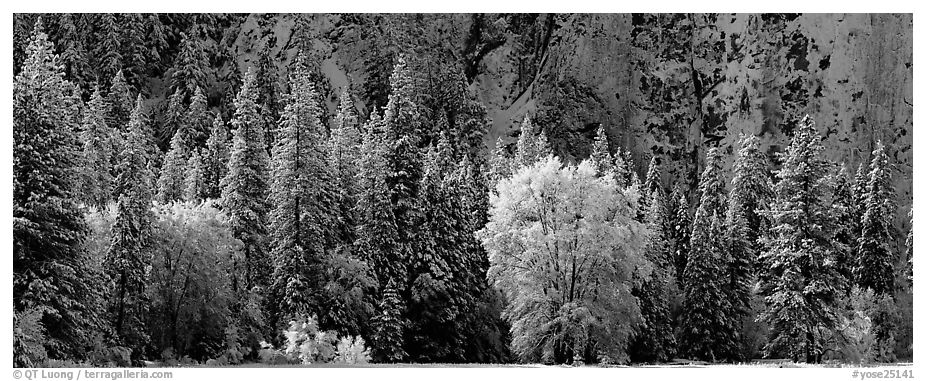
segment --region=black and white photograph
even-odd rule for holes
[[[825,379],[913,379],[914,318],[913,307],[913,13],[619,13],[530,13],[520,13],[351,12],[347,13],[188,13],[182,7],[157,13],[12,12],[7,157],[11,159],[12,269],[9,353],[14,380],[219,377],[223,369],[300,378],[333,377],[352,368],[508,368],[597,369],[596,378],[657,377],[668,369],[737,369],[742,380],[771,368],[827,369]]]

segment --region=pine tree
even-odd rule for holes
[[[168,203],[182,199],[184,189],[183,185],[187,170],[186,166],[191,154],[191,145],[188,139],[188,134],[183,130],[179,130],[171,140],[170,148],[165,157],[159,176],[157,183],[157,191],[156,200],[162,203]]]
[[[145,47],[147,51],[147,56],[146,60],[147,64],[146,70],[150,72],[160,72],[161,67],[168,45],[165,27],[160,20],[158,14],[149,14],[146,19],[147,35],[145,39]]]
[[[208,58],[200,40],[195,36],[181,33],[181,43],[180,52],[175,60],[173,72],[171,76],[171,91],[176,92],[182,90],[188,94],[193,94],[197,87],[207,87],[205,70],[209,68]]]
[[[773,189],[775,197],[768,210],[762,213],[771,220],[768,236],[762,241],[765,248],[759,259],[765,269],[766,275],[760,284],[760,291],[765,298],[767,308],[758,319],[769,324],[769,336],[766,351],[785,350],[795,361],[803,354],[806,362],[819,362],[823,350],[821,329],[835,329],[836,319],[837,294],[844,280],[839,274],[835,261],[836,254],[833,243],[834,221],[832,210],[832,180],[828,173],[832,165],[821,157],[822,145],[812,119],[807,115],[799,125],[786,152],[782,154],[783,163],[776,175],[778,180]]]
[[[127,134],[129,120],[134,107],[134,98],[122,72],[120,69],[112,80],[112,84],[106,98],[106,121],[110,127],[124,135]]]
[[[641,198],[638,209],[638,220],[644,223],[647,219],[647,216],[650,211],[650,204],[653,198],[659,197],[661,200],[664,196],[661,184],[661,172],[657,161],[657,157],[654,155],[651,159],[647,170],[646,177],[642,186]],[[663,211],[662,214],[667,213]]]
[[[848,281],[845,290],[845,295],[849,295],[853,282],[852,271],[858,248],[858,237],[855,233],[859,231],[859,220],[856,219],[858,206],[855,204],[854,187],[846,166],[842,165],[834,178],[833,205],[836,220],[841,222],[835,228],[834,243],[838,245],[837,265],[839,269],[839,273]]]
[[[706,166],[701,175],[699,189],[701,196],[691,229],[690,253],[685,269],[685,292],[684,311],[681,319],[680,352],[690,357],[709,361],[730,360],[736,356],[735,312],[728,294],[727,262],[722,239],[725,201],[725,191],[722,177],[721,158],[718,148],[713,148],[708,152]]]
[[[145,40],[146,28],[144,16],[137,13],[125,13],[120,15],[120,42],[121,48],[122,66],[133,84],[138,85],[147,65],[146,60],[148,53],[145,47]]]
[[[539,160],[552,153],[546,140],[545,134],[542,131],[539,135],[535,137],[534,126],[529,117],[526,115],[521,124],[521,131],[517,145],[517,151],[514,158],[515,166],[518,168],[532,165]]]
[[[357,201],[358,221],[356,229],[357,238],[355,244],[357,250],[374,271],[375,278],[381,286],[388,284],[390,280],[404,279],[404,261],[397,251],[397,227],[391,201],[392,192],[386,181],[387,171],[386,156],[388,152],[385,127],[374,109],[370,117],[363,140],[358,168],[358,197]]]
[[[186,132],[189,136],[192,145],[196,147],[201,147],[205,144],[210,132],[210,125],[207,101],[206,97],[201,88],[197,87],[194,92],[187,113],[185,121],[186,125]]]
[[[81,249],[87,230],[79,208],[73,201],[77,195],[77,171],[80,146],[77,137],[73,100],[67,95],[71,86],[63,77],[63,71],[39,19],[36,23],[27,47],[22,68],[13,81],[13,286],[13,307],[17,314],[36,314],[45,334],[44,349],[51,358],[66,359],[85,359],[93,335],[103,328],[97,312],[101,294],[95,287],[98,277],[86,252]],[[25,353],[14,353],[14,358],[24,359]]]
[[[355,210],[356,206],[358,164],[361,153],[362,138],[359,127],[360,122],[349,93],[346,88],[341,96],[338,112],[328,142],[328,161],[337,190],[337,199],[338,237],[342,243],[351,243],[354,239],[354,228],[357,218]]]
[[[281,119],[278,138],[273,149],[270,192],[267,200],[272,207],[269,214],[270,253],[274,266],[271,282],[271,296],[278,301],[273,310],[283,316],[291,316],[310,312],[318,307],[317,295],[321,290],[320,268],[326,249],[331,248],[334,234],[334,221],[331,211],[335,209],[335,196],[327,166],[325,151],[325,128],[318,119],[321,110],[317,104],[314,87],[303,65],[297,65],[290,78],[290,92]]]
[[[203,176],[205,185],[207,191],[206,198],[218,199],[221,195],[221,190],[220,185],[221,179],[225,177],[228,169],[230,140],[228,132],[224,122],[221,117],[217,115],[213,121],[211,133],[206,143],[206,147],[203,156],[204,168],[204,172]]]
[[[120,28],[117,24],[113,13],[102,13],[97,16],[95,53],[94,55],[98,60],[98,77],[106,79],[114,77],[123,67],[121,51],[122,51],[119,38]]]
[[[489,179],[492,184],[496,184],[500,181],[511,176],[512,163],[506,152],[503,139],[499,136],[496,141],[495,146],[489,159],[489,166],[490,170],[489,175]]]
[[[109,308],[109,317],[118,339],[121,344],[133,349],[136,356],[140,355],[148,339],[144,325],[146,318],[147,305],[145,291],[147,283],[146,270],[150,262],[151,223],[152,219],[151,206],[152,197],[149,188],[151,174],[145,161],[147,146],[149,142],[147,129],[141,111],[142,104],[140,96],[129,122],[129,133],[118,170],[117,182],[120,186],[117,207],[117,216],[112,228],[112,239],[104,261],[104,266],[113,286]]]
[[[199,150],[194,150],[185,167],[186,173],[183,184],[183,200],[193,202],[198,202],[208,197],[208,190],[205,183],[204,176],[205,170],[204,163],[200,154]]]
[[[689,205],[685,194],[679,182],[676,184],[671,195],[673,202],[673,217],[670,221],[667,229],[672,247],[671,251],[676,279],[676,283],[680,288],[684,288],[685,283],[685,270],[690,250],[691,228],[691,224],[689,214]]]
[[[613,166],[615,178],[619,187],[624,188],[631,186],[632,178],[632,163],[629,156],[629,151],[623,151],[619,146],[613,157]]]
[[[265,140],[269,148],[273,146],[275,142],[276,128],[277,122],[280,118],[281,105],[277,95],[280,91],[278,83],[279,79],[275,63],[276,61],[272,56],[272,49],[276,37],[270,36],[264,43],[263,47],[258,54],[258,62],[256,70],[256,74],[257,82],[256,86],[257,92],[257,100],[259,107],[259,112],[263,121],[265,130]],[[304,62],[296,65],[304,65]]]
[[[392,126],[393,130],[397,137],[407,136],[416,137],[424,136],[421,124],[421,111],[417,99],[419,92],[412,71],[408,66],[404,57],[399,57],[390,79],[390,93],[383,119]]]
[[[594,162],[597,168],[596,168],[599,174],[604,174],[613,171],[614,167],[613,157],[610,152],[609,144],[607,135],[603,125],[601,125],[597,130],[593,145],[592,152],[590,157]]]
[[[60,57],[67,78],[78,85],[86,82],[91,75],[88,62],[88,52],[86,48],[86,35],[79,30],[75,17],[86,17],[82,15],[76,15],[68,13],[63,13],[59,19],[59,42],[61,49]]]
[[[177,89],[167,100],[168,104],[163,117],[163,122],[158,132],[158,146],[169,149],[170,143],[178,131],[182,130],[186,123],[185,119],[187,112],[184,102],[186,94],[182,89]]]
[[[89,205],[99,208],[105,208],[106,204],[111,200],[113,191],[113,164],[115,160],[114,132],[107,124],[105,120],[105,103],[98,87],[92,95],[89,104],[89,108],[84,116],[81,137],[83,144],[81,176],[81,187],[80,198]]]
[[[234,129],[233,143],[228,164],[228,172],[221,182],[222,194],[221,204],[229,217],[229,226],[234,236],[244,244],[245,271],[244,286],[245,290],[250,290],[254,287],[267,285],[271,266],[265,250],[264,239],[266,232],[266,215],[268,211],[267,196],[269,185],[269,159],[265,146],[256,102],[255,77],[253,71],[249,69],[241,89],[235,101],[235,116],[232,122]]]
[[[372,355],[376,362],[393,363],[403,361],[407,355],[404,349],[404,328],[406,324],[404,317],[404,306],[395,287],[391,285],[384,288],[379,306],[379,312],[373,320],[374,329]]]
[[[653,191],[646,217],[646,221],[649,232],[644,250],[647,258],[653,265],[653,270],[649,277],[642,279],[640,284],[633,291],[639,302],[643,321],[642,325],[637,331],[630,347],[631,361],[651,362],[656,361],[663,362],[672,359],[675,354],[676,345],[670,308],[670,298],[678,291],[673,288],[674,276],[670,247],[664,227],[667,219],[660,191]]]
[[[891,181],[891,169],[885,147],[879,140],[873,152],[864,199],[864,213],[861,220],[861,234],[858,244],[859,245],[857,263],[853,270],[854,277],[859,286],[870,288],[877,294],[894,295],[894,264],[895,260],[890,247],[893,238],[890,231],[893,218],[894,206],[893,196],[894,190]]]
[[[734,309],[738,335],[742,335],[742,323],[749,313],[757,252],[761,249],[756,243],[762,228],[766,225],[758,211],[766,209],[771,195],[770,180],[766,174],[767,164],[765,156],[759,149],[759,140],[753,135],[741,137],[738,155],[734,164],[733,175],[724,228],[727,251],[730,259],[729,266],[729,297]]]

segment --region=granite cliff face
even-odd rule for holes
[[[757,134],[770,154],[783,150],[798,119],[806,113],[813,116],[832,160],[845,163],[852,173],[867,158],[877,139],[886,142],[894,162],[900,217],[912,201],[912,14],[811,14],[807,15],[707,14],[686,15],[572,14],[560,15],[309,15],[308,23],[321,69],[328,81],[329,109],[333,111],[339,91],[349,84],[362,100],[361,107],[383,102],[374,89],[384,84],[389,74],[375,71],[388,68],[389,55],[405,54],[413,59],[459,61],[472,89],[487,110],[492,123],[485,140],[491,146],[500,135],[507,145],[516,141],[518,123],[527,112],[547,132],[559,153],[570,158],[586,157],[597,125],[605,125],[613,143],[633,152],[639,171],[654,154],[668,167],[666,185],[678,179],[693,187],[707,147],[718,146],[729,154],[735,153],[739,134]],[[235,44],[242,68],[252,62],[247,53],[257,51],[268,35],[283,43],[291,38],[295,15],[252,15],[242,18]],[[294,53],[291,44],[278,43],[275,50],[282,69]],[[732,154],[725,165],[732,166]]]

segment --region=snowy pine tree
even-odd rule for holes
[[[83,140],[83,147],[82,158],[80,198],[87,204],[102,209],[112,199],[115,152],[114,138],[116,133],[105,121],[105,103],[98,87],[92,95],[82,124],[81,140]]]
[[[170,148],[165,156],[163,164],[161,168],[157,183],[157,191],[156,200],[162,203],[168,203],[182,199],[184,188],[183,186],[186,175],[188,161],[192,150],[188,135],[182,128],[174,136],[171,140]]]
[[[680,183],[676,183],[671,194],[671,198],[673,207],[667,230],[671,246],[671,254],[673,261],[677,287],[684,290],[685,278],[684,274],[690,250],[691,228],[691,222],[689,214],[689,205],[685,194]]]
[[[602,175],[613,171],[614,167],[613,158],[611,154],[607,135],[603,125],[601,125],[597,129],[590,156],[590,159],[593,160],[597,168],[598,173]]]
[[[196,36],[181,33],[180,37],[182,41],[179,54],[175,61],[173,72],[171,76],[171,90],[175,92],[181,90],[188,94],[193,94],[198,87],[207,87],[205,70],[209,67],[208,58],[200,40]]]
[[[221,190],[220,183],[222,178],[224,178],[228,170],[230,139],[229,134],[224,122],[220,116],[216,116],[212,124],[211,132],[207,141],[203,155],[204,171],[203,175],[205,186],[207,190],[206,197],[214,199],[221,197]]]
[[[742,332],[742,321],[749,315],[750,303],[754,281],[754,270],[757,254],[762,248],[756,243],[763,227],[767,225],[758,211],[766,209],[771,195],[771,185],[767,172],[767,163],[765,155],[760,151],[759,140],[753,135],[741,136],[739,151],[733,169],[733,176],[724,227],[729,258],[729,289],[730,297],[737,320],[737,331],[739,336]]]
[[[78,206],[73,201],[77,196],[77,168],[80,149],[76,129],[73,101],[67,94],[71,85],[63,79],[63,72],[40,18],[36,23],[27,47],[23,67],[13,81],[13,201],[13,231],[12,270],[13,306],[16,313],[34,316],[44,331],[46,341],[39,343],[51,358],[85,358],[94,334],[102,329],[98,311],[101,292],[94,286],[101,284],[88,256],[82,246],[87,230]],[[14,352],[14,364],[21,367],[30,354]],[[32,364],[43,359],[31,358]]]
[[[117,216],[112,228],[112,239],[105,259],[104,266],[114,288],[111,292],[111,299],[109,305],[109,317],[118,339],[121,344],[133,349],[138,356],[148,341],[145,327],[147,306],[145,290],[147,283],[147,268],[150,263],[151,212],[150,172],[147,165],[145,152],[150,141],[141,110],[142,105],[140,97],[130,119],[129,132],[118,170],[117,183],[121,185],[117,205]]]
[[[201,147],[205,144],[210,132],[210,124],[207,100],[202,88],[197,87],[194,92],[191,98],[190,103],[185,120],[185,133],[189,135],[190,142],[193,147]]]
[[[736,313],[728,294],[728,262],[722,235],[723,218],[725,211],[725,192],[721,170],[721,158],[718,148],[712,148],[707,155],[707,162],[700,179],[699,189],[701,197],[691,228],[690,252],[684,272],[685,291],[684,311],[681,319],[680,352],[685,356],[710,361],[728,360],[736,357],[735,319]]]
[[[186,172],[183,184],[182,200],[192,202],[198,202],[208,197],[208,190],[204,179],[205,167],[199,150],[194,150],[190,156],[185,167]]]
[[[836,322],[837,293],[844,281],[835,263],[836,254],[833,243],[834,225],[832,206],[832,180],[828,174],[832,165],[821,157],[823,147],[811,116],[806,116],[800,123],[786,152],[782,154],[782,165],[776,175],[779,181],[773,186],[774,200],[765,214],[770,220],[770,228],[763,242],[765,251],[758,257],[767,274],[760,284],[760,291],[765,298],[767,308],[758,318],[769,325],[769,337],[765,352],[784,351],[796,361],[802,354],[806,362],[819,362],[823,349],[821,329],[835,329]]]
[[[361,154],[362,136],[360,132],[360,122],[349,93],[346,88],[341,96],[339,108],[335,120],[335,124],[331,131],[328,143],[328,161],[337,193],[337,209],[336,214],[338,222],[337,234],[342,243],[352,243],[354,238],[354,228],[357,220],[356,211],[357,179],[358,165]]]
[[[256,102],[255,77],[253,71],[249,70],[245,77],[244,83],[235,101],[235,116],[232,122],[234,133],[227,174],[221,181],[222,195],[221,203],[225,212],[229,218],[229,226],[234,236],[244,244],[245,269],[243,283],[245,290],[250,290],[256,286],[266,286],[270,273],[271,266],[264,242],[266,233],[266,215],[270,207],[267,202],[269,183],[269,159],[265,146]]]
[[[282,114],[272,158],[270,191],[267,203],[272,206],[269,214],[270,254],[274,265],[271,280],[271,294],[277,305],[274,311],[283,316],[294,316],[318,309],[317,293],[321,291],[320,269],[326,250],[332,247],[335,220],[330,212],[335,209],[335,195],[326,161],[325,140],[325,128],[319,120],[320,108],[315,102],[316,93],[306,70],[300,65],[296,65],[295,72],[291,74],[290,89],[286,106]]]
[[[876,294],[894,295],[894,265],[895,259],[890,246],[893,239],[890,231],[895,206],[893,199],[894,190],[891,181],[891,168],[885,146],[879,141],[873,153],[866,187],[863,206],[864,210],[861,221],[861,236],[859,237],[857,262],[853,270],[854,279],[860,287],[872,289]]]
[[[538,135],[534,132],[535,127],[531,121],[529,116],[526,115],[520,126],[521,130],[517,145],[517,149],[514,160],[516,167],[523,167],[530,166],[552,153],[544,133],[542,132]]]
[[[129,120],[135,105],[133,96],[130,88],[126,81],[121,70],[116,73],[112,81],[112,84],[107,95],[106,100],[107,109],[106,112],[106,123],[113,129],[124,135],[127,135]]]
[[[508,157],[502,138],[499,136],[496,141],[494,148],[489,159],[489,166],[490,170],[489,175],[489,179],[492,184],[497,184],[501,180],[510,176],[512,171],[512,159]],[[491,188],[494,189],[494,185]]]

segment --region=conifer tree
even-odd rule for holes
[[[689,205],[685,194],[679,182],[676,184],[671,195],[673,202],[673,213],[667,229],[672,247],[671,251],[676,279],[676,283],[680,289],[684,289],[685,281],[684,275],[690,249],[691,230],[691,224],[689,214]]]
[[[318,308],[317,295],[321,290],[320,268],[326,249],[331,248],[334,234],[333,229],[334,192],[327,166],[325,151],[325,128],[317,118],[321,111],[315,100],[315,91],[307,72],[302,64],[297,64],[290,80],[290,92],[281,119],[272,159],[270,192],[267,200],[272,207],[269,214],[270,253],[274,266],[271,281],[271,293],[277,304],[273,310],[284,316],[307,313]]]
[[[597,130],[590,157],[594,162],[597,168],[598,173],[603,175],[604,174],[614,170],[614,165],[613,158],[610,152],[609,143],[607,135],[603,125],[601,125]]]
[[[200,87],[196,87],[195,91],[192,96],[185,120],[186,126],[185,132],[189,135],[190,143],[195,147],[203,147],[210,133],[210,128],[209,113],[207,107],[207,100],[205,95]]]
[[[497,139],[489,161],[489,181],[493,184],[492,188],[494,191],[494,184],[497,184],[501,180],[510,176],[511,176],[512,166],[512,159],[508,157],[501,137],[500,135]]]
[[[235,237],[243,243],[245,275],[243,283],[247,291],[256,286],[266,286],[270,273],[270,264],[264,243],[266,232],[266,215],[269,209],[267,198],[269,183],[269,159],[265,146],[256,101],[255,77],[253,71],[249,69],[241,89],[235,101],[235,116],[232,122],[234,129],[234,137],[226,176],[221,180],[222,196],[221,203],[229,218],[229,226]]]
[[[763,212],[771,221],[768,236],[762,241],[765,249],[759,258],[767,274],[760,284],[760,291],[765,298],[767,308],[758,319],[769,324],[769,336],[766,351],[784,350],[796,361],[802,354],[806,362],[818,362],[823,351],[821,329],[835,329],[836,320],[837,293],[844,281],[835,263],[836,254],[833,243],[834,223],[832,208],[832,180],[828,173],[832,165],[821,157],[822,145],[812,119],[807,115],[800,123],[786,152],[782,154],[783,163],[776,175],[778,180],[773,189],[775,197],[767,212]]]
[[[552,153],[546,139],[545,135],[542,131],[539,136],[535,136],[534,127],[529,116],[525,116],[521,124],[521,132],[517,144],[517,151],[514,158],[515,166],[518,168],[532,165],[546,156]]]
[[[623,151],[619,146],[613,157],[613,167],[617,183],[620,188],[625,188],[631,186],[632,178],[632,162],[629,161],[628,151]]]
[[[847,281],[845,292],[847,296],[851,291],[851,284],[854,284],[852,273],[858,247],[858,237],[855,232],[859,231],[858,225],[860,221],[856,219],[858,207],[855,203],[853,180],[850,176],[846,166],[842,165],[834,178],[833,199],[833,208],[836,220],[841,222],[835,227],[834,242],[837,246],[837,265],[840,273]]]
[[[658,197],[661,199],[665,198],[662,190],[660,169],[657,161],[657,157],[654,155],[651,159],[647,170],[646,177],[642,186],[641,198],[638,209],[638,219],[642,222],[647,221],[647,217],[650,212],[650,204],[653,198]],[[659,213],[665,214],[667,212],[664,211]]]
[[[734,321],[735,313],[728,295],[727,260],[722,239],[725,208],[725,191],[722,177],[721,158],[718,148],[712,148],[707,155],[707,162],[700,179],[699,188],[701,196],[691,229],[690,253],[685,269],[685,293],[684,310],[681,321],[680,351],[683,355],[708,361],[730,360],[736,356],[736,342]]]
[[[145,39],[146,29],[144,17],[140,14],[136,13],[125,13],[120,15],[120,41],[122,62],[122,66],[131,80],[133,84],[137,85],[141,82],[139,77],[145,73],[147,52],[145,48]]]
[[[133,97],[130,89],[121,70],[120,69],[112,80],[112,84],[106,98],[106,121],[109,126],[121,134],[126,135],[128,130],[128,123],[132,112],[135,106]]]
[[[391,285],[384,287],[378,308],[379,312],[373,320],[374,329],[372,355],[376,362],[393,363],[403,361],[407,355],[404,349],[404,328],[407,324],[404,318],[404,305],[395,287]]]
[[[144,41],[147,52],[147,56],[146,60],[147,64],[146,70],[150,72],[160,72],[163,58],[168,47],[165,27],[159,18],[159,14],[149,14],[146,19],[147,36]]]
[[[258,61],[256,69],[256,75],[257,81],[256,88],[258,93],[257,100],[259,107],[259,112],[263,121],[265,130],[265,142],[272,148],[275,142],[277,123],[280,117],[280,113],[281,103],[277,95],[280,91],[278,83],[279,78],[276,67],[275,60],[272,56],[272,48],[276,38],[272,36],[265,41],[263,46],[258,55]],[[306,65],[303,63],[299,63],[295,66]]]
[[[99,66],[97,68],[99,78],[108,79],[114,77],[116,73],[122,69],[123,63],[122,51],[119,37],[120,31],[120,26],[116,23],[115,14],[111,13],[102,13],[97,15],[95,55],[97,57]]]
[[[191,145],[188,139],[188,134],[183,130],[179,130],[171,140],[170,148],[165,157],[157,182],[157,192],[156,199],[162,203],[168,203],[182,199],[188,162],[191,154]]]
[[[185,118],[187,111],[184,102],[186,94],[182,89],[177,89],[167,100],[168,104],[163,119],[163,123],[158,132],[158,146],[169,149],[170,143],[178,131],[182,130],[185,124]]]
[[[88,52],[86,48],[86,34],[79,29],[76,22],[75,17],[86,17],[81,15],[76,15],[68,13],[62,13],[59,19],[59,46],[61,50],[60,58],[67,78],[76,84],[86,83],[90,75],[90,71],[88,61]]]
[[[13,233],[13,305],[15,313],[37,316],[45,335],[44,350],[52,358],[85,359],[94,333],[103,329],[98,313],[101,292],[93,287],[101,283],[82,244],[88,231],[78,206],[73,202],[77,195],[77,171],[80,146],[77,137],[73,99],[68,96],[71,86],[63,77],[63,72],[40,18],[36,23],[27,47],[22,68],[13,81]],[[22,367],[29,354],[14,353],[15,364]],[[42,361],[38,357],[30,361]]]
[[[204,170],[203,176],[206,189],[206,198],[218,199],[221,195],[221,190],[220,185],[221,179],[225,177],[228,169],[230,141],[229,134],[221,116],[217,115],[213,121],[211,133],[207,141],[203,156]]]
[[[336,187],[337,195],[337,208],[336,213],[338,220],[337,234],[342,243],[352,243],[354,239],[354,228],[357,218],[356,213],[357,177],[359,160],[361,152],[362,137],[360,131],[360,122],[349,93],[346,88],[341,96],[338,112],[335,118],[335,122],[328,141],[328,161]]]
[[[675,355],[676,345],[670,308],[670,298],[678,291],[673,288],[674,276],[671,254],[667,234],[664,228],[667,218],[660,191],[654,191],[649,202],[649,208],[646,215],[646,221],[649,232],[644,250],[647,258],[653,265],[652,273],[639,284],[633,291],[639,302],[643,322],[636,332],[630,348],[631,360],[650,362],[655,361],[668,361]]]
[[[885,146],[879,141],[872,155],[863,206],[864,210],[861,221],[861,235],[858,242],[858,254],[857,263],[853,271],[854,277],[860,287],[872,289],[876,294],[894,295],[894,264],[895,260],[890,245],[893,240],[890,230],[893,218],[894,206],[893,196],[894,190],[891,181],[891,168]]]
[[[203,160],[200,154],[199,150],[194,150],[191,155],[185,167],[186,173],[183,185],[183,200],[193,202],[198,202],[208,197],[208,194],[204,178],[205,169]]]
[[[110,246],[107,252],[104,265],[114,287],[109,305],[109,318],[120,343],[133,349],[136,356],[140,355],[148,339],[144,325],[147,308],[145,289],[147,284],[146,269],[150,262],[151,212],[150,173],[145,159],[148,141],[146,123],[141,113],[142,104],[140,96],[129,122],[129,133],[118,170],[117,182],[120,186],[117,207],[117,216],[112,228],[112,236]]]
[[[107,124],[105,120],[105,103],[98,87],[92,95],[83,121],[81,137],[83,144],[81,176],[81,199],[89,205],[99,208],[105,208],[106,204],[111,200],[113,191],[113,164],[115,160],[114,132]]]
[[[404,260],[399,255],[396,248],[397,228],[391,202],[392,192],[386,181],[387,171],[386,156],[388,151],[385,127],[374,109],[370,117],[363,140],[358,168],[358,197],[357,201],[358,221],[356,229],[357,238],[355,242],[356,249],[373,270],[380,287],[384,287],[391,280],[404,279]]]
[[[394,69],[390,78],[390,89],[389,100],[385,109],[383,118],[386,123],[390,124],[397,138],[405,136],[418,137],[423,136],[421,112],[417,98],[420,91],[416,86],[415,79],[411,70],[408,66],[404,57],[399,57]]]
[[[756,259],[760,248],[756,243],[762,228],[766,225],[758,211],[766,209],[771,195],[770,181],[766,173],[767,164],[765,156],[759,149],[759,140],[753,135],[740,137],[740,147],[733,169],[733,176],[724,227],[727,250],[730,259],[729,268],[729,286],[730,297],[737,320],[737,332],[742,334],[742,321],[749,314]]]
[[[196,36],[181,33],[181,45],[179,54],[175,60],[173,73],[171,76],[171,91],[175,92],[181,90],[188,94],[193,94],[197,87],[207,87],[205,70],[209,68],[208,58],[201,42]]]

